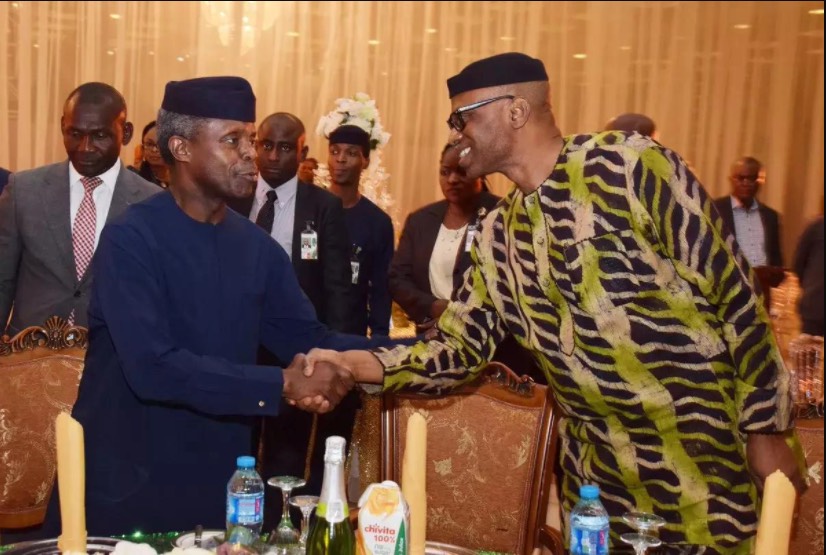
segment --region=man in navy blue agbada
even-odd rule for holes
[[[234,470],[236,456],[250,453],[252,417],[277,415],[282,399],[319,412],[330,410],[354,384],[348,372],[331,365],[320,379],[303,376],[303,354],[315,346],[339,349],[366,345],[367,339],[333,333],[317,321],[313,307],[299,287],[289,259],[281,247],[251,221],[226,208],[225,200],[251,195],[256,183],[255,148],[255,98],[248,82],[237,77],[215,77],[168,83],[157,122],[160,151],[171,170],[170,190],[132,207],[103,231],[93,267],[95,282],[89,307],[90,343],[74,416],[84,427],[86,447],[87,525],[89,536],[192,529],[199,524],[209,528],[224,528],[226,484]],[[285,368],[255,366],[258,343],[292,364]],[[45,528],[48,535],[57,535],[58,509],[53,495]]]

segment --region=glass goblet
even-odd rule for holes
[[[644,555],[649,547],[656,547],[662,544],[661,540],[653,534],[656,534],[658,529],[666,523],[664,519],[654,514],[634,511],[623,514],[622,518],[630,527],[639,532],[623,534],[620,539],[624,542],[633,546],[637,555]]]
[[[291,497],[289,503],[293,506],[299,508],[302,514],[301,535],[299,541],[299,545],[306,549],[309,530],[309,520],[312,512],[318,504],[319,500],[319,496],[305,495]]]
[[[271,534],[268,543],[276,546],[295,544],[299,538],[299,534],[292,523],[289,514],[289,505],[288,500],[293,489],[306,485],[306,481],[300,478],[291,476],[277,476],[269,479],[266,483],[272,487],[279,488],[282,493],[282,513],[281,518],[278,524]]]
[[[634,529],[639,531],[644,534],[650,532],[655,532],[666,523],[664,519],[654,514],[634,511],[626,513],[622,517],[625,522]]]
[[[657,547],[662,544],[661,540],[655,536],[641,533],[626,533],[621,535],[620,539],[624,542],[630,544],[634,549],[636,555],[645,555],[649,547]]]

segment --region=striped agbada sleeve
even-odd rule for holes
[[[789,394],[788,375],[772,332],[768,316],[761,297],[755,290],[752,271],[735,242],[723,235],[720,217],[702,186],[678,155],[664,148],[652,147],[642,151],[629,180],[631,191],[651,219],[660,244],[681,278],[695,285],[711,305],[716,308],[716,316],[735,369],[735,399],[739,428],[742,433],[772,433],[788,430],[792,424],[791,398]]]
[[[497,346],[506,337],[506,330],[490,298],[483,270],[484,264],[480,259],[480,237],[478,235],[471,252],[473,263],[466,273],[463,286],[459,289],[438,321],[436,337],[426,342],[420,342],[411,346],[401,346],[389,349],[381,348],[373,351],[385,369],[383,387],[385,391],[400,390],[432,394],[441,394],[472,380],[493,354]]]

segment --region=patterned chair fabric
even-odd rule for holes
[[[791,544],[789,553],[800,555],[824,553],[824,484],[822,480],[822,472],[824,460],[824,422],[822,418],[809,420],[797,420],[796,431],[803,447],[810,470],[810,486],[799,501],[799,510],[793,526]]]
[[[0,339],[0,529],[22,528],[42,523],[55,476],[56,462],[54,422],[58,413],[70,411],[76,399],[80,377],[82,373],[87,342],[86,329],[70,326],[60,318],[49,318],[45,327],[29,327],[10,339],[6,335]]]
[[[546,522],[555,457],[556,423],[552,400],[545,386],[534,384],[528,377],[519,378],[503,364],[491,363],[483,375],[484,383],[441,398],[389,393],[383,397],[382,439],[382,478],[400,482],[407,419],[414,412],[422,412],[428,422],[427,451],[427,540],[473,549],[512,553],[531,553],[537,542],[538,531]]]

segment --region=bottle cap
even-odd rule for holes
[[[345,449],[346,441],[343,437],[337,436],[331,436],[326,439],[326,447],[324,459],[325,463],[343,463],[345,459]]]
[[[255,458],[251,456],[239,456],[237,459],[237,467],[244,469],[255,468]]]
[[[600,491],[599,486],[595,485],[581,485],[580,488],[580,495],[581,499],[588,500],[595,500],[599,499],[599,495]]]

